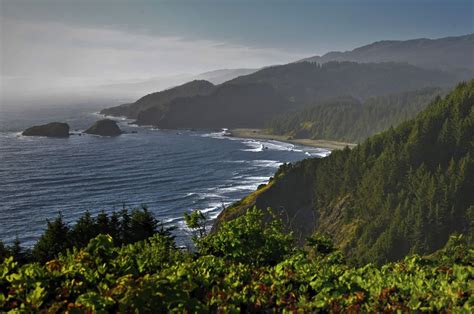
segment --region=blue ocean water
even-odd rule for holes
[[[25,247],[33,245],[46,226],[46,220],[54,218],[60,210],[67,222],[72,223],[87,210],[94,214],[103,210],[107,212],[147,204],[156,217],[169,225],[177,225],[177,241],[185,241],[183,213],[195,209],[200,209],[212,219],[216,217],[224,206],[236,201],[257,188],[259,184],[267,182],[281,163],[297,161],[310,156],[324,156],[330,152],[322,149],[296,146],[275,141],[262,141],[227,137],[221,132],[168,131],[133,126],[126,120],[120,120],[120,127],[129,133],[114,138],[100,137],[89,135],[74,135],[67,139],[60,139],[20,136],[21,130],[31,125],[54,121],[66,121],[77,134],[101,117],[94,113],[98,109],[91,106],[64,107],[15,110],[0,109],[0,239],[9,244],[17,235]]]

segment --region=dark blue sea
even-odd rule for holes
[[[299,146],[273,141],[264,141],[227,137],[221,132],[168,131],[130,125],[130,121],[119,119],[121,128],[128,133],[114,138],[100,137],[89,135],[74,135],[67,139],[58,139],[20,136],[21,130],[32,125],[55,121],[68,122],[73,132],[79,133],[99,118],[97,106],[81,104],[75,106],[30,108],[0,107],[0,239],[9,244],[17,235],[24,246],[32,246],[46,226],[46,219],[53,219],[60,211],[68,223],[72,223],[87,210],[94,214],[103,210],[107,212],[146,204],[158,219],[169,225],[177,226],[177,242],[186,241],[182,213],[199,208],[211,219],[215,218],[224,206],[242,198],[272,176],[280,164],[329,154],[326,150]]]

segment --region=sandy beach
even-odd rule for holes
[[[352,148],[358,145],[353,143],[348,143],[326,140],[302,139],[289,139],[287,136],[270,134],[266,133],[264,129],[250,129],[240,128],[238,129],[233,129],[229,130],[231,136],[246,138],[258,139],[275,140],[300,145],[315,147],[324,148],[332,150],[342,149],[346,147]]]

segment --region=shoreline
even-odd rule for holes
[[[237,128],[228,130],[228,131],[232,137],[236,137],[253,139],[257,139],[274,140],[293,144],[298,145],[329,149],[330,150],[337,150],[344,149],[346,146],[350,148],[357,146],[358,144],[341,142],[329,140],[300,139],[288,139],[288,137],[283,135],[277,135],[265,133],[263,129]]]
[[[332,150],[340,150],[348,147],[351,149],[359,144],[328,140],[318,140],[306,138],[304,139],[289,139],[288,136],[265,133],[265,129],[249,128],[236,128],[234,129],[227,129],[228,136],[242,138],[252,139],[273,140],[291,144],[311,147],[327,149]],[[132,121],[134,120],[123,116],[116,116],[103,114],[99,112],[95,112],[94,114],[100,115],[106,118],[119,119],[118,122]],[[137,125],[138,127],[142,127],[146,128],[146,125]],[[126,123],[129,125],[132,123]]]

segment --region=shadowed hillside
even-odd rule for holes
[[[322,65],[310,63],[296,63],[266,68],[252,74],[240,77],[220,85],[215,89],[207,83],[188,83],[197,89],[184,85],[171,90],[153,94],[145,97],[134,104],[124,106],[125,110],[104,110],[103,113],[114,114],[121,112],[132,118],[137,117],[137,124],[149,124],[164,128],[200,128],[231,127],[262,127],[276,114],[310,105],[316,102],[344,95],[363,100],[373,96],[377,96],[434,86],[445,86],[456,83],[456,79],[451,75],[440,71],[423,69],[405,64],[386,63],[378,64],[360,64],[348,62],[339,63],[335,62]]]

